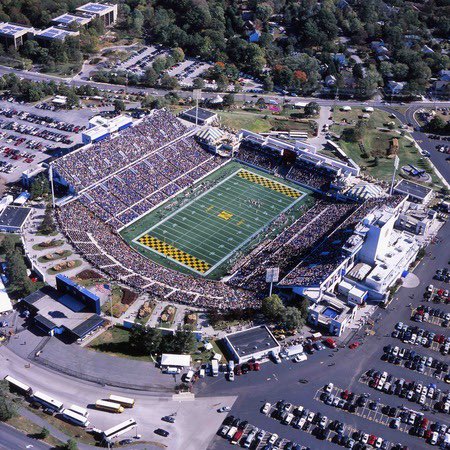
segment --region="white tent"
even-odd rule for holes
[[[218,104],[223,102],[223,98],[219,95],[217,95],[217,96],[211,99],[210,102],[210,103],[214,104]]]
[[[10,311],[13,309],[12,306],[11,302],[7,293],[4,285],[2,281],[0,279],[0,313],[2,313]]]
[[[168,367],[190,367],[191,365],[191,357],[190,355],[168,354],[162,354],[161,359],[161,366]]]

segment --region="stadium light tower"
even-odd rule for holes
[[[390,189],[389,194],[392,195],[395,181],[396,170],[398,169],[399,165],[399,159],[398,155],[395,155],[394,163],[394,167],[392,179]]]
[[[202,90],[200,89],[194,89],[193,92],[193,99],[196,100],[196,107],[195,122],[196,127],[198,124],[198,107],[199,101],[202,97]]]
[[[54,191],[53,172],[53,168],[52,164],[50,164],[49,171],[49,179],[51,187],[52,199],[52,204],[53,210],[55,207],[55,198]]]
[[[274,267],[276,268],[268,268],[266,272],[266,282],[271,284],[270,285],[270,289],[269,296],[273,295],[272,294],[273,284],[279,281],[279,273],[280,271],[278,267]]]

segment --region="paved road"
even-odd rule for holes
[[[448,240],[429,246],[429,255],[425,257],[414,272],[422,282],[418,287],[409,289],[401,288],[388,310],[380,309],[374,313],[376,336],[364,338],[361,346],[357,350],[341,349],[336,353],[326,350],[310,356],[307,362],[299,364],[284,362],[280,365],[270,363],[263,365],[261,372],[251,372],[247,375],[238,377],[233,384],[221,378],[208,380],[199,386],[199,395],[218,395],[228,393],[239,396],[230,414],[245,420],[258,427],[312,448],[328,449],[339,448],[334,444],[317,440],[309,434],[281,424],[259,412],[263,403],[267,401],[273,403],[280,399],[301,405],[315,412],[320,411],[331,419],[338,419],[351,426],[376,435],[395,443],[400,441],[411,449],[426,448],[424,441],[355,415],[326,405],[313,399],[315,393],[330,381],[344,389],[349,389],[357,393],[369,392],[373,397],[393,406],[404,404],[413,409],[420,409],[419,405],[400,398],[375,391],[359,382],[360,375],[371,368],[387,371],[408,380],[421,380],[427,383],[434,382],[443,390],[448,390],[448,386],[444,383],[412,371],[381,361],[382,349],[386,344],[399,344],[390,336],[398,320],[411,325],[409,303],[420,304],[425,287],[431,280],[437,268],[448,267],[450,221],[440,231],[439,236]],[[220,437],[216,437],[208,449],[220,450],[229,448],[229,443]],[[449,423],[449,417],[438,412],[430,416],[434,420],[438,419],[441,423]],[[440,357],[433,350],[420,347],[415,349],[420,353],[429,356]],[[422,328],[437,330],[430,324],[421,324]],[[309,380],[309,384],[301,384],[297,381],[302,378]],[[450,312],[449,305],[441,306]],[[434,286],[442,283],[433,281]]]
[[[48,450],[50,446],[27,436],[13,428],[6,425],[0,422],[0,450],[16,450],[30,448],[34,450]]]
[[[0,66],[0,75],[8,73],[14,73],[21,77],[36,81],[52,81],[61,82],[75,86],[88,85],[102,89],[108,89],[115,91],[125,89],[130,93],[144,93],[158,96],[162,96],[168,93],[168,90],[151,88],[131,87],[102,83],[86,80],[80,80],[75,78],[66,78],[48,75],[35,72],[23,71],[4,66]],[[280,101],[284,100],[292,102],[299,101],[315,101],[321,105],[326,106],[333,106],[334,104],[343,105],[368,105],[376,107],[386,106],[386,101],[378,99],[362,102],[358,100],[348,100],[336,101],[333,99],[321,99],[313,97],[297,97],[267,94],[258,94],[257,97],[273,98]],[[440,106],[438,107],[450,106],[450,101],[435,102],[433,101],[415,101],[407,104],[411,108],[418,108],[426,106]],[[236,100],[241,101],[246,99],[250,100],[254,94],[246,93],[239,93],[235,95]],[[203,92],[203,98],[212,98],[217,96],[217,92]],[[187,97],[192,96],[192,92],[179,90],[178,94],[183,97]]]

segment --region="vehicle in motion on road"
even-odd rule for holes
[[[101,400],[97,400],[95,404],[96,409],[98,409],[110,412],[117,413],[122,413],[124,410],[123,406],[120,405],[120,404],[109,401]]]
[[[109,397],[109,401],[119,404],[125,408],[131,408],[133,407],[135,403],[135,399],[120,396],[111,394]]]
[[[161,436],[165,437],[169,436],[169,432],[166,430],[159,428],[155,430],[154,433]]]

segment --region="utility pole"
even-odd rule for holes
[[[196,100],[196,106],[195,111],[196,109],[195,120],[195,125],[198,126],[198,119],[199,99],[201,99],[202,95],[202,90],[200,89],[194,89],[193,92],[193,99]]]

